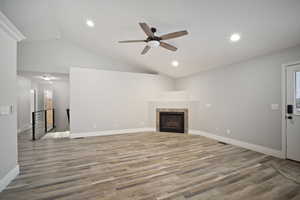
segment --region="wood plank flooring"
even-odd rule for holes
[[[89,199],[94,200],[98,199],[105,200],[167,200],[171,199],[180,200],[198,200],[202,199],[221,200],[238,200],[257,199],[266,200],[270,199],[279,200],[291,199],[293,200],[300,199],[300,185],[282,176],[274,167],[289,174],[294,178],[300,179],[300,164],[290,161],[278,159],[248,150],[230,145],[224,145],[205,137],[171,133],[141,133],[110,136],[94,137],[79,139],[53,139],[41,140],[34,142],[30,141],[28,133],[19,136],[19,162],[21,171],[19,176],[0,195],[0,199],[11,200],[84,200]]]

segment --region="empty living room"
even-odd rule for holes
[[[0,0],[0,200],[300,200],[300,0],[295,0],[159,0],[11,0]]]

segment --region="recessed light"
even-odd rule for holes
[[[44,77],[43,79],[46,81],[48,81],[52,80],[51,77]]]
[[[178,67],[179,66],[179,62],[175,60],[173,61],[172,62],[172,66],[174,67]]]
[[[232,42],[236,42],[240,40],[241,38],[240,34],[236,33],[235,33],[231,35],[230,39]]]
[[[91,20],[88,19],[86,22],[86,25],[90,27],[94,27],[95,25],[95,23]]]

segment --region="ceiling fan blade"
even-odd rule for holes
[[[151,30],[149,26],[145,23],[139,23],[140,26],[148,37],[154,37],[154,34]]]
[[[124,41],[119,41],[119,43],[132,43],[143,42],[147,42],[144,40],[126,40]]]
[[[180,31],[167,34],[160,36],[161,40],[166,40],[179,37],[189,34],[188,33],[185,29],[184,31]]]
[[[160,42],[160,46],[167,49],[172,51],[176,51],[178,49],[174,46],[164,42]]]
[[[145,54],[149,51],[151,47],[147,45],[146,47],[145,45],[145,47],[141,53],[143,56]]]

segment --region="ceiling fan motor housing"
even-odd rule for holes
[[[157,32],[157,29],[153,27],[152,26],[151,30],[153,33]]]
[[[152,31],[154,36],[152,38],[151,36],[146,39],[147,42],[152,41],[160,41],[161,39],[161,38],[154,35],[155,32],[156,34],[157,30],[157,29],[153,27],[152,26],[151,31]]]

